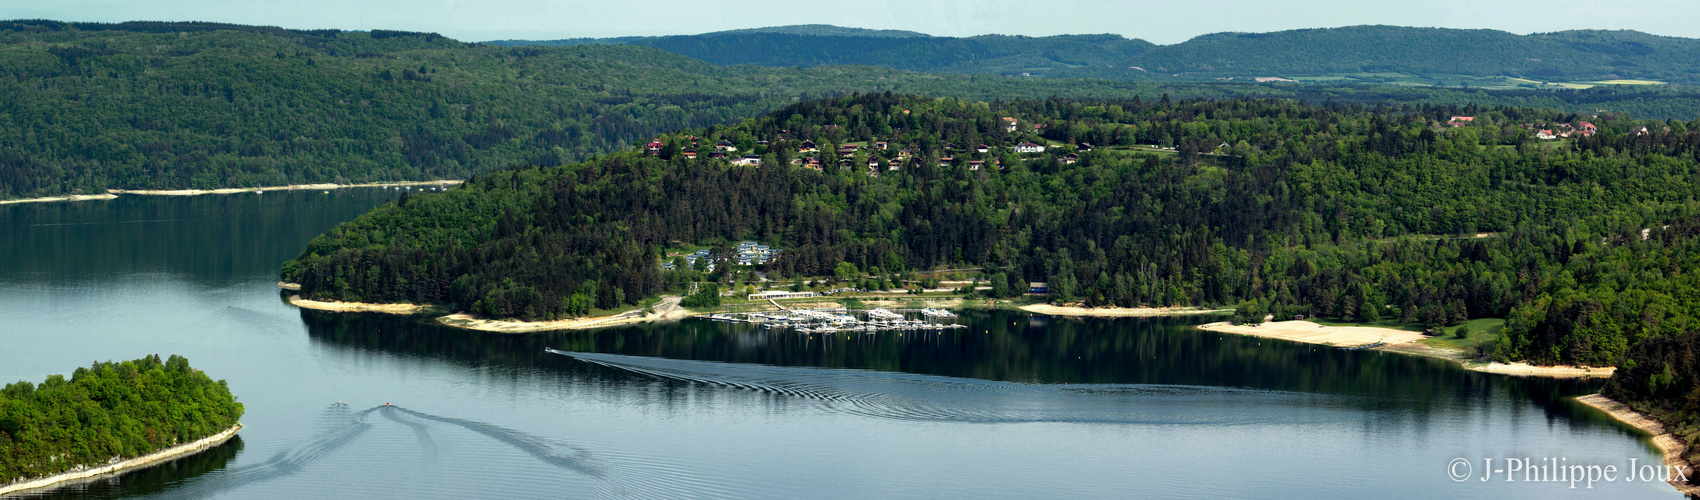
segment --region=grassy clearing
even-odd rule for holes
[[[1611,80],[1589,82],[1584,82],[1600,85],[1665,85],[1666,82],[1647,80],[1621,79]]]
[[[1479,318],[1467,321],[1460,325],[1441,327],[1437,335],[1422,340],[1425,345],[1437,348],[1461,351],[1466,359],[1479,359],[1492,350],[1494,344],[1499,341],[1505,320],[1501,318]],[[1348,322],[1324,319],[1310,319],[1310,321],[1327,326],[1359,326],[1376,327],[1417,332],[1427,331],[1422,325],[1414,323],[1405,323],[1390,319],[1371,322]],[[1466,333],[1464,337],[1458,337],[1457,333],[1462,328]]]
[[[1442,334],[1424,340],[1425,344],[1436,347],[1456,349],[1463,351],[1466,356],[1473,358],[1481,356],[1492,349],[1493,345],[1500,339],[1505,320],[1501,318],[1479,318],[1468,321],[1461,325],[1441,328]],[[1460,338],[1457,334],[1461,329],[1467,332],[1465,337]]]
[[[1535,89],[1553,90],[1564,89],[1584,89],[1605,84],[1636,85],[1656,85],[1664,83],[1650,80],[1615,80],[1596,82],[1555,82],[1508,76],[1483,76],[1439,74],[1375,73],[1358,72],[1309,76],[1287,77],[1302,82],[1339,84],[1361,83],[1413,87],[1464,87],[1491,90]]]

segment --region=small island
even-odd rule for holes
[[[175,354],[163,361],[157,354],[130,361],[97,363],[74,371],[70,378],[54,374],[38,385],[23,380],[0,388],[0,495],[40,488],[151,465],[206,450],[231,438],[240,428],[239,420],[244,411],[223,380],[216,380],[189,366],[188,360]]]

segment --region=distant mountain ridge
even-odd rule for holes
[[[1106,78],[1129,80],[1208,80],[1265,76],[1308,77],[1389,74],[1436,75],[1442,82],[1448,76],[1525,78],[1545,82],[1617,80],[1631,79],[1678,83],[1700,83],[1700,40],[1627,31],[1581,30],[1519,35],[1503,31],[1375,26],[1305,29],[1263,33],[1220,33],[1203,35],[1178,44],[1162,45],[1115,35],[1065,35],[1042,37],[991,35],[958,38],[923,35],[895,36],[888,30],[866,30],[825,25],[806,25],[726,31],[693,35],[607,39],[577,39],[574,43],[622,43],[649,46],[720,65],[809,66],[857,64],[927,72]],[[560,45],[567,41],[535,42],[511,41],[491,42],[502,45]]]
[[[727,30],[707,33],[699,36],[737,35],[755,33],[769,33],[816,36],[851,36],[885,38],[929,38],[933,35],[913,31],[901,30],[887,30],[846,27],[824,24],[808,24]]]

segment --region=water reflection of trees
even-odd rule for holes
[[[1363,352],[1207,332],[1191,328],[1199,318],[1045,319],[1005,311],[966,313],[963,319],[972,328],[938,333],[807,335],[697,320],[596,330],[510,335],[471,332],[442,327],[420,319],[361,314],[338,314],[302,311],[311,336],[327,344],[419,356],[448,358],[478,364],[563,368],[562,358],[542,352],[545,347],[574,351],[774,365],[864,369],[1031,383],[1166,384],[1222,386],[1318,393],[1375,396],[1364,401],[1397,398],[1419,406],[1464,403],[1500,396],[1531,399],[1552,411],[1571,412],[1559,399],[1597,389],[1599,382],[1515,378],[1467,371],[1441,360],[1373,351]]]
[[[51,276],[61,280],[67,276],[107,277],[140,272],[165,272],[213,286],[225,286],[232,278],[275,273],[281,262],[294,257],[313,237],[396,196],[395,190],[347,189],[324,193],[320,191],[276,192],[197,196],[128,196],[113,200],[70,203],[31,203],[0,206],[0,239],[9,243],[0,247],[0,274],[16,277]]]
[[[224,469],[234,460],[244,447],[242,439],[239,435],[223,443],[201,452],[154,466],[92,481],[68,485],[31,495],[31,498],[48,499],[80,499],[84,500],[126,498],[163,492],[186,480]]]

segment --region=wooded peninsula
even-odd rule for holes
[[[131,361],[95,363],[89,367],[76,369],[68,380],[63,375],[51,375],[38,385],[23,380],[0,388],[0,485],[118,462],[218,434],[236,426],[245,409],[229,391],[227,384],[190,367],[186,358],[174,355],[163,361],[156,354]]]
[[[1052,302],[1105,306],[1235,305],[1244,321],[1303,316],[1365,322],[1390,317],[1439,328],[1475,318],[1507,318],[1501,337],[1474,354],[1496,360],[1620,367],[1606,393],[1691,430],[1700,389],[1695,379],[1700,284],[1688,270],[1700,267],[1700,203],[1695,200],[1700,123],[1638,120],[1528,109],[1437,106],[1320,106],[1283,100],[1105,101],[1050,99],[985,103],[878,93],[805,103],[732,126],[688,130],[655,138],[648,147],[560,167],[526,167],[483,174],[446,193],[400,198],[318,237],[281,271],[308,298],[345,301],[435,303],[490,317],[546,320],[629,304],[697,282],[728,283],[741,266],[661,268],[666,248],[756,240],[774,243],[783,253],[759,268],[775,281],[839,275],[846,268],[897,281],[906,270],[981,267],[994,297],[1022,294],[1031,282],[1046,282]],[[1541,140],[1557,129],[1571,137]]]

